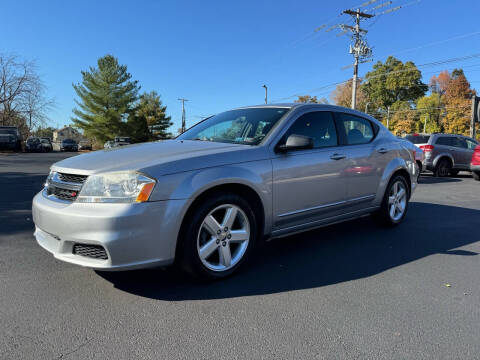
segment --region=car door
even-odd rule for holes
[[[334,118],[330,111],[311,111],[299,115],[283,134],[277,145],[284,144],[289,135],[295,134],[307,136],[314,139],[314,148],[292,151],[284,153],[276,152],[272,159],[273,173],[273,210],[274,230],[300,227],[335,215],[335,213],[343,203],[346,189],[343,175],[346,165],[346,159],[342,149],[339,145]]]
[[[346,201],[351,210],[355,210],[370,207],[372,202],[376,195],[380,181],[386,167],[393,157],[392,145],[390,141],[382,138],[376,138],[376,134],[379,130],[379,126],[367,119],[351,114],[339,112],[335,114],[341,139],[346,146],[344,152],[347,158],[347,164],[344,174],[346,185]]]
[[[469,167],[473,152],[473,149],[469,149],[466,139],[462,137],[452,137],[453,142],[455,163],[455,167],[461,169],[465,170],[470,168]]]

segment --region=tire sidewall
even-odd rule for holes
[[[248,202],[240,196],[230,193],[221,193],[203,199],[190,213],[184,221],[185,225],[179,238],[179,265],[186,271],[197,278],[206,279],[219,279],[227,277],[232,274],[247,261],[258,237],[258,230],[256,217]],[[197,248],[197,239],[198,233],[203,222],[208,213],[217,207],[226,204],[231,204],[239,206],[248,218],[250,229],[250,237],[248,246],[241,260],[232,268],[225,271],[214,271],[205,267],[199,256]]]
[[[389,226],[395,226],[401,223],[405,217],[408,211],[409,201],[409,187],[406,180],[404,176],[396,175],[390,181],[387,187],[382,203],[381,212],[381,216],[385,224]],[[389,195],[392,188],[394,184],[399,181],[402,182],[407,192],[406,196],[407,196],[406,202],[405,209],[400,219],[395,220],[390,217],[388,199],[389,201]]]
[[[439,161],[435,170],[435,175],[438,177],[447,177],[452,169],[451,161],[444,158]],[[442,166],[443,164],[447,170],[446,170],[445,174],[440,174],[440,172],[439,171]]]

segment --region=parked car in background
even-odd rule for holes
[[[473,178],[478,181],[480,181],[480,145],[477,145],[474,150],[471,161],[470,165],[470,169],[472,172]]]
[[[247,260],[259,240],[266,238],[276,238],[371,214],[383,224],[394,226],[402,222],[407,212],[409,199],[416,187],[417,175],[413,145],[397,138],[373,117],[351,109],[328,105],[295,103],[240,108],[215,115],[197,124],[175,139],[88,153],[62,160],[52,166],[44,188],[33,200],[33,217],[36,227],[35,236],[39,244],[60,260],[101,270],[116,270],[168,265],[176,260],[184,270],[195,276],[206,278],[223,278],[233,273]]]
[[[398,136],[398,138],[403,140],[414,146],[415,152],[415,157],[416,163],[418,167],[418,175],[419,177],[421,173],[424,169],[425,155],[424,151],[419,147],[415,145],[413,141],[408,140],[406,137],[402,137]],[[409,136],[411,135],[406,135]]]
[[[131,144],[131,138],[129,137],[115,137],[114,142],[113,148],[114,147],[129,145]]]
[[[75,152],[78,151],[78,146],[74,139],[66,139],[62,141],[60,147],[60,151],[71,151]]]
[[[28,152],[49,152],[53,151],[53,146],[49,138],[48,138],[31,137],[27,139],[25,146],[25,150]]]
[[[104,145],[104,149],[109,149],[114,147],[114,141],[107,141]]]
[[[461,135],[437,133],[431,134],[419,134],[407,135],[405,138],[421,148],[425,153],[425,162],[424,160],[425,169],[434,172],[435,176],[441,177],[450,175],[455,176],[461,171],[470,171],[470,162],[475,148],[478,142],[471,138]]]
[[[92,150],[92,143],[90,141],[86,140],[81,140],[78,144],[79,151],[80,150]]]
[[[53,145],[50,138],[46,137],[41,137],[43,138],[40,138],[41,143],[44,151],[47,152],[52,152],[53,150]]]
[[[17,127],[9,126],[0,126],[0,150],[11,150],[19,152],[23,150],[24,146],[22,137]]]

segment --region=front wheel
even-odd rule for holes
[[[179,261],[183,270],[196,277],[207,279],[215,279],[227,277],[236,271],[247,259],[255,243],[257,236],[257,223],[254,212],[247,201],[235,194],[223,193],[212,196],[198,205],[191,213],[191,219],[188,219],[180,238]]]
[[[409,192],[407,182],[404,176],[400,175],[396,175],[391,180],[388,185],[380,208],[375,215],[381,224],[389,226],[397,226],[404,218],[408,209],[408,204]]]

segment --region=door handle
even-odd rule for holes
[[[381,149],[380,147],[377,151],[382,154],[384,154],[388,152],[388,149],[387,149],[383,147]]]
[[[329,157],[333,160],[340,160],[346,158],[346,155],[337,153],[335,153]]]

